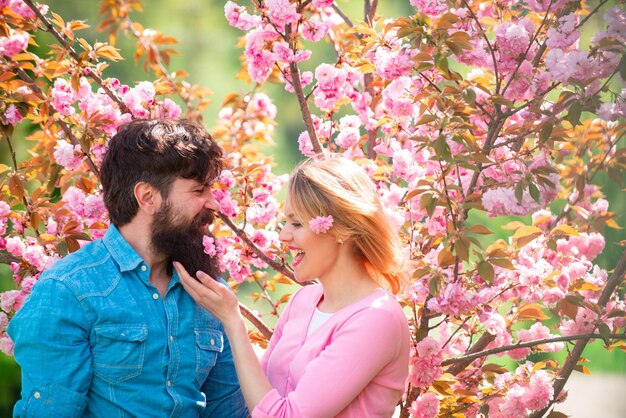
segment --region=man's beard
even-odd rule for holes
[[[168,256],[168,274],[172,272],[172,262],[176,261],[182,264],[189,274],[194,278],[199,270],[204,272],[215,278],[219,276],[217,258],[210,256],[204,252],[203,235],[212,235],[207,231],[202,231],[201,226],[211,224],[215,216],[211,210],[202,211],[190,221],[183,219],[179,216],[172,213],[172,208],[169,201],[165,201],[161,209],[155,214],[151,227],[151,248],[158,254]]]

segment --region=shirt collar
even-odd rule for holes
[[[121,272],[135,270],[144,260],[141,257],[125,239],[114,225],[111,224],[107,232],[103,238],[103,242],[109,251],[112,257],[119,266]]]

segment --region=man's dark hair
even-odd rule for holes
[[[111,223],[120,227],[130,222],[137,215],[138,205],[134,195],[134,187],[139,182],[145,182],[157,188],[163,197],[167,198],[171,185],[176,178],[194,179],[202,183],[208,178],[216,178],[223,167],[223,151],[202,126],[184,119],[138,119],[121,126],[109,142],[101,167],[101,182],[104,194],[104,202],[109,214]]]

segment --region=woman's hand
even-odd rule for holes
[[[201,271],[196,272],[198,281],[190,275],[180,263],[174,262],[173,264],[180,278],[182,284],[184,288],[193,299],[200,305],[212,313],[223,324],[226,329],[243,321],[240,313],[238,300],[234,293],[225,285],[215,280],[205,273]]]

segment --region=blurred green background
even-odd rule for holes
[[[224,17],[224,0],[188,0],[180,2],[169,0],[144,0],[142,13],[135,13],[131,18],[147,28],[153,28],[178,39],[180,43],[175,47],[181,54],[173,57],[169,67],[171,71],[184,70],[189,73],[189,82],[198,84],[213,91],[212,102],[204,114],[205,125],[210,129],[215,121],[223,99],[230,92],[246,93],[254,87],[236,79],[240,66],[240,56],[243,51],[235,46],[244,33],[229,26]],[[297,136],[305,129],[295,97],[285,92],[282,85],[270,85],[262,89],[273,99],[278,111],[275,141],[277,145],[270,151],[277,164],[276,173],[287,173],[301,157],[297,147]],[[98,21],[97,15],[100,1],[71,0],[41,1],[66,20],[84,20],[93,27],[77,34],[89,41],[107,41],[106,35],[95,31]],[[14,403],[19,395],[20,381],[19,369],[11,357],[0,353],[0,417],[9,417]],[[153,78],[144,74],[142,61],[137,63],[133,60],[134,48],[133,41],[120,36],[117,46],[126,60],[112,64],[105,73],[105,77],[118,77],[122,83],[130,85],[143,80]],[[593,372],[601,371],[626,373],[626,359],[623,353],[606,353],[600,341],[588,347],[584,355],[591,360],[589,367]],[[607,230],[605,235],[607,240],[607,248],[596,261],[601,267],[609,268],[615,265],[622,250],[616,243],[624,238],[623,231]],[[379,3],[379,14],[388,19],[415,12],[408,1],[388,0]],[[626,210],[626,203],[619,188],[604,178],[599,179],[599,184],[604,184],[611,211],[621,214]],[[314,46],[314,59],[303,64],[303,70],[314,70],[316,63],[335,60],[329,44],[322,42]],[[338,4],[355,23],[362,20],[362,1],[348,0],[338,0]],[[515,218],[487,218],[481,213],[473,213],[469,222],[484,224],[493,230]],[[5,266],[0,266],[0,291],[15,289],[10,270]],[[0,144],[0,163],[9,163],[9,156],[6,144],[3,140]],[[52,38],[45,34],[36,39],[42,52],[52,42]],[[601,18],[588,27],[586,37],[600,30]],[[18,138],[28,133],[21,126],[13,137]],[[25,155],[24,145],[18,144],[18,155]],[[262,303],[253,307],[262,313],[265,308]],[[254,290],[245,286],[241,288],[241,294]],[[508,232],[503,230],[500,238],[507,238]],[[250,301],[244,296],[242,301],[250,306]]]

